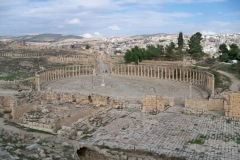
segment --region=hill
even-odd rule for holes
[[[8,40],[10,39],[13,43],[13,41],[18,42],[18,41],[35,42],[56,42],[68,39],[82,39],[83,37],[71,35],[54,34],[39,34],[35,35],[26,35],[17,37],[9,36],[8,37],[4,36],[0,37],[0,41],[2,41],[4,39],[8,38]]]

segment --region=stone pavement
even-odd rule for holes
[[[177,112],[171,112],[170,111],[156,115],[149,115],[139,112],[134,112],[127,116],[115,120],[105,126],[98,129],[89,140],[95,144],[101,146],[103,145],[112,148],[118,148],[126,150],[136,150],[147,151],[162,155],[181,157],[185,157],[190,160],[194,159],[211,160],[215,159],[236,160],[240,159],[240,122],[228,120],[225,117],[208,115],[202,116],[195,116],[187,115]],[[179,111],[179,108],[175,109]]]
[[[44,89],[51,88],[55,91],[62,92],[80,92],[84,94],[98,94],[111,97],[123,99],[133,98],[138,99],[142,99],[145,95],[154,94],[166,97],[172,97],[186,99],[184,98],[189,98],[189,86],[186,84],[178,82],[167,80],[151,79],[144,77],[134,77],[111,75],[105,75],[104,78],[105,86],[101,86],[102,80],[102,74],[97,76],[84,76],[68,78],[61,79],[49,82],[43,85]],[[209,95],[207,92],[193,85],[192,93],[194,99],[200,99],[205,98]]]

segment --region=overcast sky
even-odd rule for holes
[[[103,37],[120,36],[146,34],[159,33],[178,33],[181,31],[185,34],[191,34],[199,31],[204,34],[225,33],[240,33],[240,0],[0,0],[0,35],[14,35],[16,36],[30,34],[50,33],[69,34],[90,37]]]

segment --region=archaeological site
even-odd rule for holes
[[[5,45],[0,49],[0,153],[0,159],[15,160],[155,160],[240,160],[240,81],[231,74],[223,72],[220,76],[220,72],[196,65],[196,61],[189,57],[179,60],[168,60],[164,59],[148,60],[126,63],[124,55],[110,55],[100,50],[83,48],[67,44],[58,42],[53,46],[19,42]],[[229,84],[228,88],[219,87],[219,76],[224,85]],[[90,42],[82,40],[82,45]]]

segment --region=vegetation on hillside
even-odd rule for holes
[[[197,32],[196,34],[192,35],[189,41],[188,40],[189,49],[186,50],[188,51],[183,51],[184,42],[183,38],[183,34],[181,31],[177,39],[178,41],[176,46],[176,44],[172,42],[168,45],[164,46],[160,45],[154,46],[155,45],[150,45],[146,46],[146,50],[145,48],[140,48],[137,46],[131,49],[126,51],[124,58],[126,63],[130,63],[133,62],[137,64],[143,60],[166,60],[170,61],[177,60],[181,60],[186,56],[190,56],[194,59],[200,59],[205,55],[203,52],[201,44],[202,37],[201,33]]]
[[[232,44],[228,47],[230,47],[230,49],[228,49],[227,45],[224,43],[220,45],[219,48],[219,49],[222,54],[223,55],[219,56],[219,60],[222,62],[228,62],[232,60],[236,60],[240,61],[240,49],[236,44]]]

